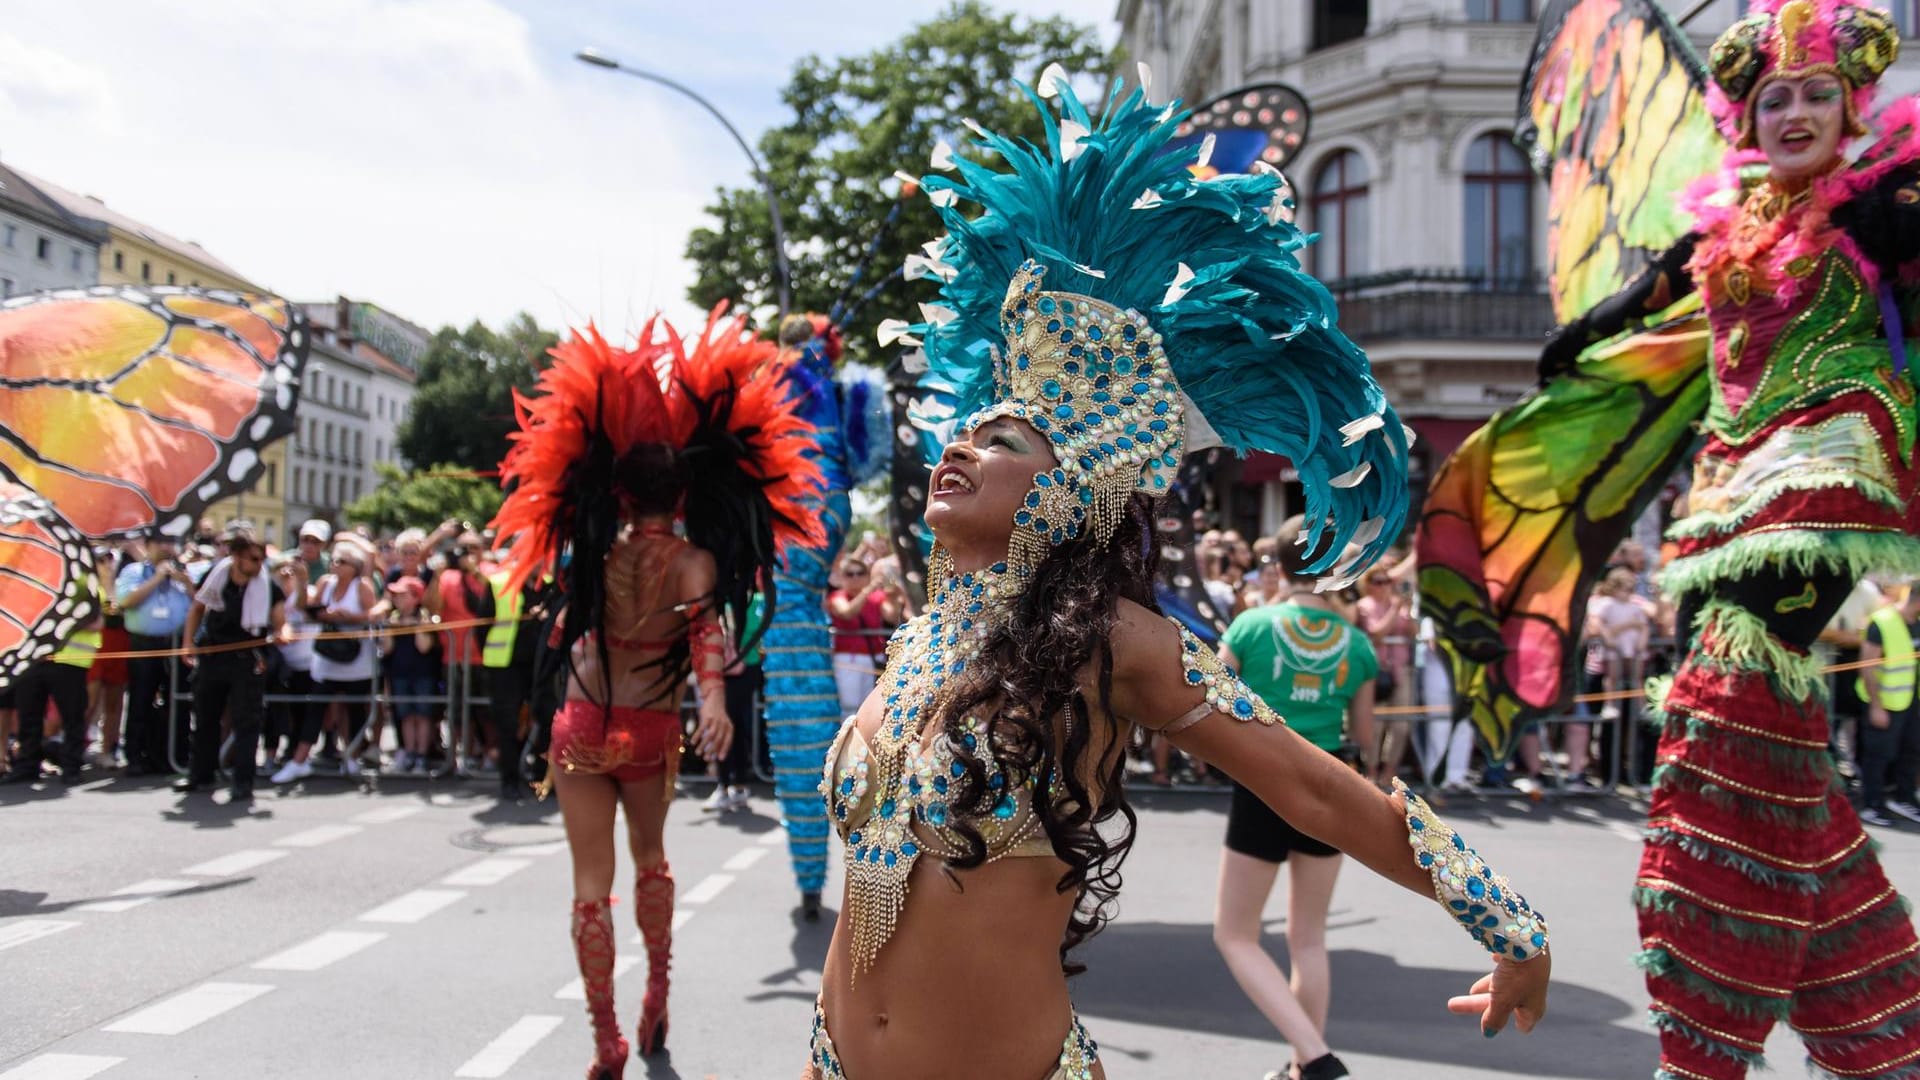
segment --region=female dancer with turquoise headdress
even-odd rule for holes
[[[930,480],[930,608],[896,633],[878,689],[840,731],[822,784],[848,865],[845,904],[826,962],[810,1047],[809,1077],[1087,1078],[1105,1075],[1068,999],[1074,949],[1107,921],[1135,820],[1122,787],[1124,747],[1137,724],[1233,774],[1288,820],[1407,888],[1433,896],[1495,956],[1492,972],[1449,1005],[1495,1034],[1511,1019],[1528,1030],[1544,1015],[1550,962],[1545,921],[1404,787],[1388,796],[1293,733],[1198,642],[1153,610],[1151,512],[1186,451],[1202,444],[1286,454],[1308,492],[1315,569],[1349,577],[1385,550],[1405,512],[1405,437],[1357,348],[1334,328],[1332,298],[1295,261],[1305,238],[1290,222],[1283,184],[1275,175],[1193,179],[1193,153],[1166,153],[1180,115],[1116,91],[1096,120],[1052,68],[1042,78],[1046,140],[1038,147],[980,133],[1007,172],[957,160],[960,177],[925,180],[949,230],[935,265],[945,283],[936,321],[918,326],[933,372],[959,389],[965,418]]]

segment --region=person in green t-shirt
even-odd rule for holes
[[[1215,913],[1214,941],[1237,983],[1286,1040],[1296,1057],[1291,1068],[1268,1075],[1286,1080],[1329,1080],[1350,1075],[1324,1039],[1331,989],[1324,927],[1342,857],[1336,849],[1295,829],[1237,782],[1233,789]],[[1283,535],[1279,547],[1288,589],[1280,603],[1249,609],[1234,620],[1222,641],[1221,658],[1302,737],[1329,753],[1340,750],[1351,726],[1352,741],[1364,749],[1373,747],[1374,682],[1380,665],[1367,635],[1341,615],[1314,588],[1302,548]],[[1287,935],[1293,970],[1290,979],[1261,945],[1261,917],[1281,863],[1291,865]]]

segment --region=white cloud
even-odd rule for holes
[[[98,66],[79,61],[49,46],[32,44],[0,31],[0,116],[31,113],[51,118],[57,117],[103,132],[119,131],[120,115],[107,72]]]
[[[715,20],[710,6],[604,0],[95,0],[11,6],[0,40],[0,159],[191,240],[270,288],[304,300],[343,294],[374,301],[428,326],[481,318],[496,324],[524,308],[548,325],[596,319],[611,332],[636,329],[649,310],[661,306],[684,329],[702,318],[683,297],[694,275],[680,254],[715,186],[750,183],[747,161],[709,115],[670,91],[573,62],[572,49],[592,43],[682,79],[716,100],[751,140],[784,115],[777,95],[802,52],[853,52],[875,47],[941,10],[945,0],[846,0],[846,18],[824,19],[769,0],[740,0],[739,18]],[[1111,0],[1056,0],[1055,9],[1107,9]]]

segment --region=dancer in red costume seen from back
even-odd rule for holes
[[[810,535],[795,505],[819,480],[800,452],[812,429],[794,415],[785,399],[774,346],[748,337],[743,319],[722,321],[718,309],[701,335],[683,344],[670,327],[649,321],[633,351],[611,346],[591,327],[557,348],[532,397],[519,400],[520,426],[500,474],[509,494],[494,524],[509,544],[510,590],[551,573],[561,593],[545,635],[544,667],[568,666],[567,699],[553,722],[548,776],[559,799],[572,858],[575,891],[571,932],[596,1043],[588,1080],[619,1080],[631,1050],[615,1015],[613,976],[616,948],[612,916],[616,807],[624,809],[636,877],[633,904],[648,956],[648,982],[636,1034],[638,1052],[649,1056],[665,1044],[674,885],[662,834],[683,744],[679,707],[689,674],[699,689],[699,719],[691,745],[708,762],[725,756],[733,736],[723,689],[724,637],[740,628],[753,591],[771,592],[776,546]]]

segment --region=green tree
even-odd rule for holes
[[[463,330],[445,327],[436,334],[420,363],[420,374],[408,419],[398,429],[398,449],[409,463],[442,462],[446,468],[482,471],[495,469],[507,448],[507,434],[517,429],[511,391],[530,391],[539,371],[547,365],[547,350],[557,343],[558,335],[537,325],[532,316],[522,313],[497,332],[476,321]]]
[[[793,120],[761,137],[760,150],[782,209],[792,270],[792,305],[795,310],[825,312],[842,292],[895,202],[896,170],[924,176],[936,144],[944,140],[958,153],[969,152],[966,118],[994,131],[1040,140],[1042,125],[1014,80],[1032,83],[1046,63],[1059,62],[1068,72],[1099,75],[1114,68],[1094,29],[1057,17],[1029,19],[995,13],[979,0],[962,0],[899,40],[865,55],[828,60],[812,55],[799,62],[782,98],[793,110]],[[719,190],[717,202],[706,208],[718,224],[691,232],[685,253],[698,272],[688,296],[705,308],[724,298],[763,304],[776,298],[770,219],[763,190],[756,186]],[[895,228],[878,249],[860,288],[874,286],[928,240],[944,231],[925,196],[908,199]],[[932,300],[938,282],[893,280],[866,308],[847,337],[852,359],[881,361],[868,328],[883,317],[918,317],[912,302]]]
[[[499,509],[503,496],[495,479],[472,475],[471,471],[449,463],[416,473],[405,473],[391,464],[380,463],[375,466],[379,481],[374,489],[343,509],[348,522],[365,524],[377,532],[395,532],[408,527],[431,528],[448,519],[484,526]]]

